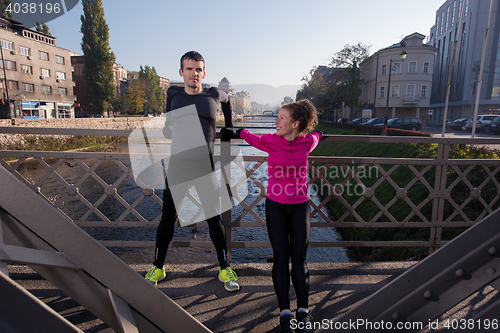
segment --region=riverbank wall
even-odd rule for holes
[[[10,119],[0,119],[0,127],[12,127],[10,126],[23,127],[52,128],[67,128],[90,129],[134,129],[138,127],[144,122],[152,119],[148,117],[131,117],[127,118],[121,117],[119,118],[81,118],[59,119],[15,119],[13,125]],[[32,135],[20,134],[6,134],[0,132],[0,150],[7,150],[16,149],[23,150],[27,143],[27,137]],[[69,139],[70,136],[52,136],[62,140]]]

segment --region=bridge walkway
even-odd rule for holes
[[[239,274],[243,289],[236,293],[225,292],[215,277],[217,268],[215,264],[180,264],[170,265],[168,277],[158,285],[159,289],[213,332],[270,332],[275,333],[279,332],[277,317],[279,313],[271,280],[271,263],[259,263],[231,264]],[[403,262],[339,263],[309,263],[311,277],[310,304],[316,321],[321,322],[326,319],[328,323],[339,317],[415,265],[415,261]],[[28,267],[24,265],[11,265],[9,269],[11,278],[22,287],[40,299],[81,330],[88,333],[111,333],[115,331],[80,305]],[[470,319],[483,308],[487,307],[500,298],[498,292],[490,287],[485,287],[446,313],[443,317],[451,320]],[[130,265],[133,269],[143,276],[149,267],[148,265]],[[446,328],[442,327],[431,332],[448,332]],[[422,333],[432,331],[426,328]],[[292,305],[294,299],[292,286]]]

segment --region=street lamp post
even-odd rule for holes
[[[391,86],[390,85],[391,77],[392,69],[393,71],[392,64],[393,60],[391,58],[390,60],[389,72],[388,77],[388,85],[386,103],[386,113],[384,121],[384,128],[387,128],[388,116],[389,99],[390,95]],[[404,62],[405,58],[406,60],[407,52],[403,50],[400,54],[400,56],[401,62]],[[398,62],[399,66],[402,64]]]

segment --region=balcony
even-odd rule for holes
[[[419,103],[420,102],[420,98],[413,95],[406,95],[402,100],[402,104],[407,105],[415,105]]]

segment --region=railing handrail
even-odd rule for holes
[[[401,143],[443,144],[450,145],[452,144],[483,145],[500,145],[500,138],[480,138],[482,137],[466,138],[434,137],[406,136],[386,136],[364,135],[333,135],[325,134],[325,141],[342,142],[342,141],[357,142],[384,143],[392,143],[396,142]],[[7,126],[5,127],[0,127],[0,134],[21,134],[44,135],[73,135],[96,136],[109,136],[124,137],[128,136],[132,133],[133,129],[97,129],[75,128],[63,128]],[[163,136],[162,131],[158,130],[148,130],[148,136],[160,137]],[[220,133],[217,133],[216,138],[220,138]]]

